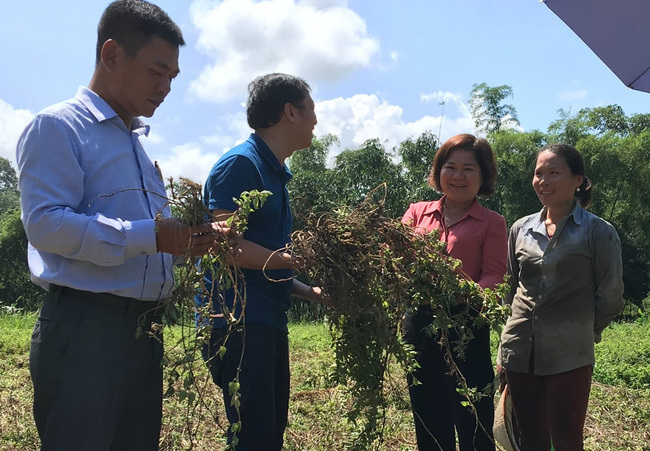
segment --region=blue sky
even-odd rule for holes
[[[304,77],[312,87],[319,122],[315,130],[317,137],[330,132],[341,137],[341,148],[357,146],[369,138],[378,138],[389,148],[429,130],[445,139],[457,133],[474,131],[466,104],[473,84],[484,82],[491,86],[511,85],[515,96],[508,101],[516,107],[523,130],[546,129],[561,108],[576,112],[581,108],[617,104],[628,114],[648,112],[649,94],[627,89],[570,29],[539,0],[268,0],[264,1],[244,0],[161,0],[157,2],[182,28],[188,45],[180,50],[181,71],[168,97],[151,120],[152,132],[145,145],[152,159],[158,160],[165,174],[203,181],[213,163],[229,148],[246,138],[250,132],[245,120],[246,86],[255,76],[274,71],[287,72]],[[0,52],[3,62],[0,74],[0,155],[14,161],[16,139],[32,115],[48,105],[72,97],[79,86],[88,84],[93,70],[97,23],[108,1],[0,0]],[[440,103],[445,100],[444,116]]]

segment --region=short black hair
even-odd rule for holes
[[[492,149],[488,141],[483,138],[478,138],[470,134],[458,134],[448,139],[438,150],[434,158],[433,165],[428,178],[428,184],[436,190],[443,193],[440,182],[440,174],[443,166],[454,150],[465,150],[472,151],[481,171],[482,183],[477,195],[487,197],[493,195],[495,191],[495,184],[498,173],[498,169],[495,157]]]
[[[294,76],[281,73],[273,73],[258,77],[248,85],[249,97],[247,104],[247,120],[250,127],[255,130],[271,127],[279,122],[285,105],[289,103],[300,109],[303,107],[302,103],[309,94],[311,89],[304,79]]]
[[[96,65],[101,61],[101,50],[105,42],[111,38],[123,47],[129,56],[135,57],[139,50],[150,42],[153,37],[158,37],[177,47],[184,46],[185,42],[181,31],[177,24],[158,6],[143,0],[118,0],[113,2],[105,9],[98,26],[98,35],[96,53]]]

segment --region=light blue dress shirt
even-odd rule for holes
[[[168,297],[173,285],[171,255],[157,252],[154,219],[157,215],[170,216],[164,184],[160,170],[150,161],[139,139],[149,133],[149,126],[135,118],[130,131],[106,101],[83,86],[73,99],[54,105],[38,113],[22,134],[18,144],[17,155],[23,224],[29,241],[28,260],[33,282],[47,289],[53,284],[94,292],[104,292],[145,300],[158,300]]]

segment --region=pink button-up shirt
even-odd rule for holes
[[[462,262],[462,271],[483,288],[492,288],[503,281],[506,272],[507,254],[507,231],[504,217],[493,211],[480,205],[476,200],[460,220],[448,227],[445,224],[442,208],[444,197],[437,201],[421,202],[411,204],[402,219],[402,223],[410,225],[422,233],[428,233],[437,229],[440,235],[440,240],[447,243],[447,250],[450,255]]]

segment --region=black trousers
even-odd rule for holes
[[[90,451],[157,450],[160,432],[162,405],[162,337],[152,338],[147,334],[152,321],[160,322],[160,317],[155,310],[159,303],[138,301],[107,294],[97,294],[57,287],[53,287],[46,297],[33,331],[30,354],[30,370],[34,388],[34,415],[43,451],[60,450]],[[136,328],[142,324],[142,336],[136,339]]]
[[[409,391],[416,429],[418,447],[420,451],[456,451],[455,431],[458,435],[458,440],[461,451],[477,450],[482,451],[491,451],[495,449],[492,431],[494,419],[493,397],[489,396],[476,403],[476,415],[460,402],[467,400],[456,392],[458,386],[455,376],[448,375],[449,366],[445,359],[444,351],[438,343],[439,337],[427,334],[427,328],[432,322],[431,309],[427,306],[421,306],[415,312],[406,315],[404,322],[404,340],[415,347],[420,368],[408,377]],[[468,386],[482,389],[494,380],[489,343],[489,327],[477,328],[472,329],[475,338],[471,340],[465,352],[465,361],[454,356],[455,362],[466,379]],[[413,385],[414,376],[421,384]],[[451,341],[456,338],[450,333]]]
[[[224,343],[225,329],[213,329],[210,344],[204,347],[203,354],[215,383],[222,388],[227,417],[231,425],[241,420],[241,429],[237,434],[238,443],[236,447],[238,451],[282,450],[284,431],[287,425],[290,380],[289,365],[288,336],[286,332],[264,324],[247,324],[243,331],[235,332],[230,335],[225,344],[226,352],[222,359],[217,353]],[[239,375],[241,403],[239,415],[231,403],[229,385],[235,378],[241,361],[241,371]],[[229,429],[228,436],[228,444],[232,442],[233,435]]]

